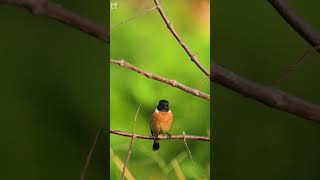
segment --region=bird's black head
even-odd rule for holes
[[[157,108],[159,111],[164,112],[168,112],[170,110],[169,106],[169,102],[166,100],[160,100],[158,105]]]

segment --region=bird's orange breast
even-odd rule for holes
[[[154,132],[158,134],[165,133],[169,131],[170,130],[173,119],[173,115],[172,112],[164,112],[158,111],[153,113],[151,123],[151,128],[152,132]]]

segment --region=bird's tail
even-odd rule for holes
[[[159,140],[154,140],[153,147],[153,151],[155,151],[159,150],[160,146]]]

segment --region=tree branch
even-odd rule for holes
[[[190,160],[191,158],[192,163],[194,163],[193,159],[192,154],[188,146],[186,139],[184,137],[184,142],[187,150],[189,154]],[[183,131],[183,135],[185,136],[185,131]]]
[[[293,96],[291,96],[280,90],[271,87],[260,85],[248,80],[241,77],[228,70],[223,68],[216,64],[212,64],[211,71],[214,74],[209,78],[213,81],[237,92],[245,96],[258,101],[266,105],[295,115],[302,118],[314,121],[320,123],[320,106],[306,101]],[[286,21],[288,24],[314,48],[320,45],[320,36],[306,23],[286,4],[285,0],[267,0]],[[319,49],[316,50],[320,53]]]
[[[118,66],[124,67],[128,69],[132,70],[138,73],[143,75],[148,78],[159,81],[172,86],[180,89],[186,92],[199,97],[203,98],[207,100],[210,100],[210,95],[207,94],[196,89],[193,89],[180,83],[175,80],[171,80],[145,71],[131,64],[130,64],[123,60],[110,60],[110,63],[120,65]]]
[[[300,34],[300,36],[304,38],[310,45],[314,47],[320,45],[320,36],[301,18],[288,6],[285,0],[268,0],[268,1],[274,8],[285,20],[296,32]]]
[[[113,150],[110,146],[110,160],[111,158],[121,172],[123,171],[123,168],[124,164],[119,157]],[[135,180],[135,179],[132,174],[129,170],[128,167],[125,174],[125,176],[127,179],[128,180]]]
[[[135,135],[135,129],[137,117],[141,106],[141,103],[138,108],[135,116],[133,130],[132,132],[133,136],[132,136],[128,152],[126,161],[123,167],[122,180],[126,179],[125,178],[125,174],[127,166],[131,156],[132,151],[136,136]]]
[[[210,74],[200,62],[195,55],[195,54],[192,53],[190,49],[175,30],[173,26],[170,22],[162,8],[158,0],[154,0],[155,5],[156,4],[158,12],[159,12],[163,20],[167,26],[167,27],[173,35],[178,42],[182,47],[191,59],[198,67],[202,72],[206,74],[206,76],[210,76]]]
[[[199,136],[183,134],[179,135],[171,135],[169,139],[168,136],[160,135],[157,137],[153,136],[149,136],[136,134],[130,132],[118,130],[110,129],[110,133],[113,134],[123,136],[131,137],[131,138],[135,136],[135,138],[141,139],[154,140],[154,139],[163,140],[181,139],[184,140],[184,139],[197,140],[210,142],[210,138],[205,136]]]
[[[211,81],[214,81],[243,95],[249,97],[269,106],[291,113],[303,118],[320,122],[320,107],[316,105],[295,97],[289,95],[279,90],[269,87],[260,85],[240,77],[237,75],[217,65],[212,65],[211,70],[215,74],[210,76]],[[0,3],[18,6],[28,9],[33,15],[44,15],[78,29],[104,41],[109,42],[109,32],[102,27],[95,24],[87,19],[76,14],[52,2],[44,0],[34,1],[36,0],[0,0]],[[316,32],[289,8],[284,0],[268,0],[268,1],[288,23],[295,30],[313,47],[320,45],[320,37]],[[173,86],[180,85],[177,87],[191,94],[210,100],[210,96],[197,90],[185,86],[173,80],[169,80],[143,71],[133,66],[128,68],[144,75],[149,78],[156,76],[153,79],[160,81]],[[154,0],[157,6],[159,13],[171,32],[195,64],[207,75],[210,75],[203,67],[192,53],[173,28],[157,0]],[[118,61],[113,63],[121,65]]]
[[[211,68],[212,76],[209,78],[213,81],[237,92],[245,96],[258,101],[268,106],[296,115],[296,116],[311,120],[320,123],[320,106],[310,103],[296,97],[288,95],[288,94],[275,88],[270,87],[257,84],[241,77],[228,70],[225,69],[216,64],[212,64]]]
[[[122,180],[125,180],[125,174],[128,163],[131,156],[132,151],[134,142],[135,142],[135,136],[133,135],[131,139],[131,140],[127,156],[127,158],[123,167],[122,176]]]
[[[55,3],[51,2],[47,0],[0,0],[0,4],[4,4],[13,5],[17,6],[22,7],[28,10],[34,15],[43,15],[59,21],[65,24],[69,25],[86,33],[92,36],[102,40],[108,43],[109,43],[109,33],[104,27],[97,25],[86,18],[78,15],[66,9]]]
[[[99,128],[99,129],[96,134],[93,144],[91,147],[91,148],[87,156],[84,167],[83,168],[81,175],[80,180],[84,180],[85,176],[91,160],[93,153],[97,143],[99,137],[102,132],[102,128]]]

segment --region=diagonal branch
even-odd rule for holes
[[[122,180],[126,179],[125,178],[125,175],[128,163],[131,156],[132,151],[134,143],[135,143],[135,138],[136,138],[134,134],[131,139],[131,140],[127,156],[127,158],[123,167],[122,174]]]
[[[111,158],[121,172],[123,171],[123,168],[124,164],[119,157],[113,150],[110,146],[110,160]],[[128,168],[125,174],[125,178],[126,176],[127,180],[135,180],[135,179],[132,174],[129,170]]]
[[[279,90],[257,84],[241,77],[217,65],[212,65],[211,69],[215,74],[210,77],[211,81],[214,81],[226,87],[269,106],[291,113],[303,118],[320,122],[320,107],[316,105],[295,97],[289,95]],[[33,0],[0,0],[0,4],[7,4],[27,8],[33,15],[44,15],[73,27],[89,34],[99,39],[109,42],[109,32],[102,27],[95,24],[89,20],[74,13],[54,3],[48,1],[42,0],[37,1]],[[288,23],[313,47],[320,45],[320,37],[316,32],[291,10],[283,0],[268,0],[269,2]],[[193,62],[197,64],[198,67],[208,75],[209,74],[203,67],[178,35],[166,17],[158,1],[154,0],[157,5],[157,8],[164,21],[179,43],[186,51]],[[191,94],[202,97],[205,99],[210,99],[209,95],[188,87],[182,85],[182,87],[177,87]],[[162,81],[173,86],[179,84],[177,81],[166,79],[156,76],[155,80]],[[150,78],[154,75],[143,71],[134,67],[126,67]],[[180,139],[184,139],[182,135]],[[118,64],[118,62],[114,62],[113,63]],[[144,138],[148,138],[146,135]]]
[[[153,7],[148,9],[140,13],[139,13],[136,15],[128,19],[122,21],[116,24],[112,25],[111,24],[111,29],[114,29],[129,22],[137,19],[138,18],[143,16],[157,8],[157,6],[155,6]]]
[[[285,0],[267,0],[292,28],[312,46],[314,47],[320,45],[320,36],[300,17],[287,5]],[[318,52],[320,52],[319,49]]]
[[[198,67],[202,72],[206,74],[206,76],[210,76],[210,74],[200,62],[196,56],[196,55],[192,53],[190,49],[175,30],[173,26],[170,22],[162,8],[158,0],[154,0],[155,5],[156,4],[158,12],[159,12],[163,20],[167,26],[167,27],[173,35],[178,42],[186,52],[191,59]]]
[[[94,150],[97,144],[98,139],[102,132],[102,128],[99,128],[99,129],[96,134],[93,144],[87,156],[87,158],[85,162],[85,164],[82,171],[81,175],[80,180],[84,180],[87,170],[89,166],[89,164],[91,160]]]
[[[134,137],[140,139],[155,140],[153,139],[164,140],[180,139],[182,140],[186,139],[195,140],[205,141],[210,142],[210,138],[205,136],[199,136],[183,134],[179,135],[171,135],[169,139],[168,136],[159,135],[158,137],[152,136],[148,136],[144,135],[136,134],[130,132],[119,130],[110,129],[110,133],[117,135],[131,137],[131,138]]]
[[[127,167],[129,161],[131,156],[132,151],[136,136],[135,135],[135,129],[137,117],[141,106],[141,104],[140,104],[137,110],[134,121],[134,125],[132,133],[133,135],[131,139],[131,140],[128,152],[126,161],[123,167],[122,180],[126,179],[125,178],[125,174]]]
[[[190,150],[186,141],[186,138],[184,138],[184,142],[187,150],[189,154],[189,156],[193,164],[194,164],[194,163],[191,151]],[[184,137],[186,135],[184,130],[183,133]]]
[[[207,100],[210,100],[210,95],[207,94],[196,89],[193,89],[189,87],[182,84],[183,83],[178,82],[175,80],[171,80],[145,71],[123,60],[110,60],[110,63],[117,64],[122,67],[124,67],[134,71],[147,77],[148,78],[159,81],[172,86],[180,89],[186,92],[199,97],[203,98]]]
[[[307,102],[302,99],[296,98],[298,97],[291,96],[280,90],[271,87],[260,85],[248,80],[241,77],[228,70],[223,68],[216,64],[212,64],[211,69],[212,75],[210,80],[235,91],[245,96],[258,101],[266,105],[295,115],[303,118],[315,121],[320,123],[320,106]]]
[[[274,82],[277,83],[278,83],[287,78],[289,74],[296,70],[299,64],[301,64],[306,57],[314,52],[318,52],[316,51],[320,50],[320,46],[317,46],[313,47],[303,54],[302,57],[301,57],[293,64],[289,66],[283,74],[282,77],[281,77]]]
[[[69,25],[86,33],[92,36],[102,40],[108,43],[109,43],[109,33],[104,27],[97,25],[86,18],[78,15],[66,9],[55,3],[51,2],[47,0],[0,0],[0,4],[4,4],[13,5],[17,6],[22,7],[28,10],[34,15],[43,15],[59,21],[65,24]]]
[[[320,106],[306,101],[297,97],[291,96],[280,90],[273,88],[257,84],[241,77],[228,70],[223,68],[216,64],[212,64],[211,70],[214,74],[210,77],[211,81],[217,82],[217,83],[243,95],[252,99],[254,99],[266,105],[277,109],[283,111],[290,113],[302,118],[314,121],[320,123]],[[320,36],[301,18],[287,5],[285,0],[267,0],[286,21],[289,25],[313,47],[316,47],[320,45]],[[319,48],[318,51],[320,53]]]

